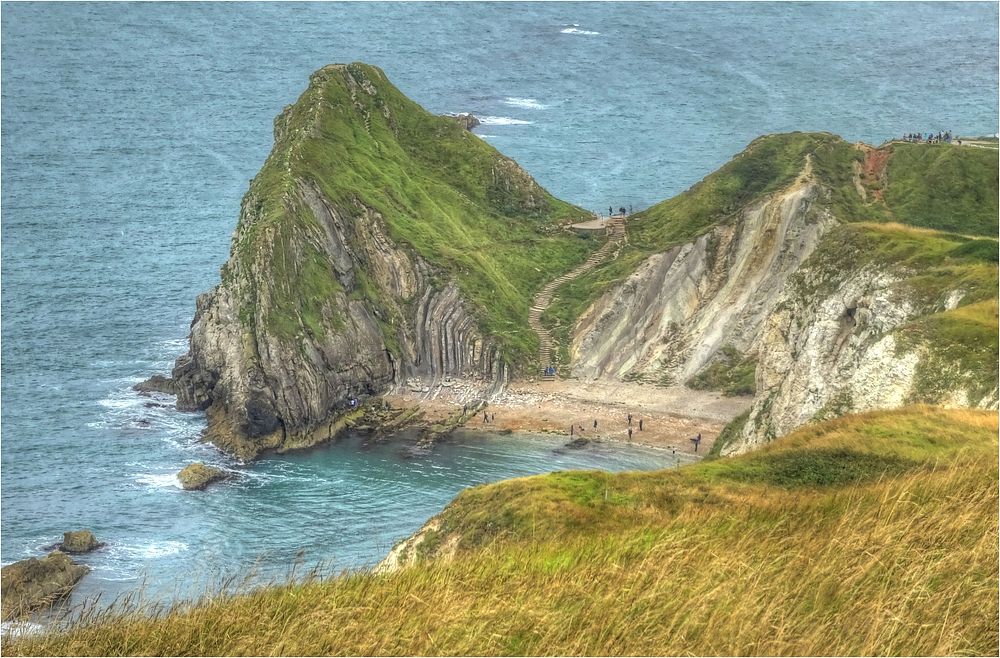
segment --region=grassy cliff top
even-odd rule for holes
[[[511,361],[523,360],[535,352],[538,340],[526,323],[531,294],[544,283],[584,260],[592,245],[557,228],[562,222],[587,216],[587,212],[552,197],[511,160],[449,118],[432,115],[401,93],[375,66],[356,64],[327,66],[312,75],[307,90],[275,120],[275,147],[250,187],[233,246],[232,260],[248,261],[263,256],[285,291],[267,325],[287,339],[314,328],[310,322],[337,282],[325,282],[321,273],[331,271],[327,257],[319,250],[293,254],[292,243],[324,244],[324,232],[300,196],[302,184],[314,185],[338,213],[352,219],[370,210],[382,215],[394,240],[415,252],[436,267],[441,283],[453,279],[472,304],[484,331],[496,338]],[[378,304],[377,294],[362,290],[373,304]],[[290,262],[302,263],[301,267],[282,266]]]
[[[150,619],[138,615],[97,620],[64,633],[3,639],[5,654],[110,655],[352,654],[579,655],[719,655],[992,654],[998,643],[996,412],[915,407],[854,416],[806,427],[752,455],[652,473],[562,472],[467,489],[441,515],[442,527],[423,552],[454,549],[451,559],[428,558],[390,575],[358,574],[325,581],[268,588],[243,596],[215,598]]]

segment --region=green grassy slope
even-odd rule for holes
[[[133,654],[468,655],[883,655],[992,655],[998,644],[997,569],[997,418],[995,412],[914,407],[848,417],[807,427],[751,455],[654,473],[569,472],[512,480],[465,491],[442,514],[437,546],[458,545],[451,559],[425,559],[392,575],[359,574],[324,582],[275,587],[232,598],[216,598],[151,619],[140,616],[96,620],[63,634],[4,639],[4,654],[107,655]]]
[[[997,237],[1000,227],[1000,209],[998,205],[997,181],[1000,174],[1000,158],[996,150],[960,147],[949,145],[894,144],[886,173],[887,179],[885,202],[898,222],[960,233]]]
[[[550,196],[512,161],[447,117],[432,116],[397,90],[375,66],[353,64],[327,67],[314,74],[305,93],[276,120],[276,141],[273,151],[251,185],[246,201],[254,208],[238,227],[233,256],[248,262],[269,245],[262,237],[275,231],[274,249],[266,256],[283,290],[268,321],[268,329],[289,340],[303,330],[318,331],[323,304],[338,285],[329,275],[332,265],[321,250],[292,251],[293,235],[306,236],[306,244],[324,244],[323,231],[299,196],[301,181],[315,184],[338,212],[356,216],[370,208],[384,217],[393,239],[410,248],[438,268],[442,282],[452,277],[477,311],[483,331],[497,339],[510,361],[530,360],[537,348],[537,338],[526,324],[531,295],[546,282],[583,261],[594,246],[558,228],[563,221],[585,217],[586,212]],[[363,288],[353,292],[379,307],[378,291]],[[253,291],[242,302],[253,305]]]

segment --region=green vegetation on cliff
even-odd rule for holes
[[[1000,209],[998,205],[997,182],[1000,175],[1000,157],[995,150],[952,146],[946,144],[928,145],[902,143],[893,145],[886,172],[887,181],[885,201],[896,221],[912,225],[960,233],[996,237],[1000,228]]]
[[[548,194],[511,160],[449,118],[430,114],[395,88],[377,67],[361,64],[328,66],[312,75],[307,91],[275,121],[275,148],[251,185],[243,205],[250,207],[237,231],[233,256],[244,265],[263,254],[277,282],[258,281],[255,285],[274,285],[266,327],[287,340],[306,330],[315,333],[337,326],[339,310],[328,308],[329,297],[340,288],[328,252],[316,247],[330,240],[304,199],[304,186],[315,186],[332,212],[352,217],[375,212],[385,221],[391,237],[436,267],[440,284],[453,278],[479,318],[482,330],[501,345],[507,358],[516,363],[532,357],[538,343],[526,320],[532,294],[546,282],[583,261],[593,245],[558,228],[560,223],[585,217],[585,212]],[[357,290],[346,291],[381,309],[378,292],[358,281]],[[251,320],[259,291],[249,290],[243,302],[243,321]]]
[[[268,588],[242,596],[214,598],[150,618],[139,615],[95,620],[61,634],[5,636],[3,650],[7,655],[231,655],[235,654],[362,655],[820,655],[990,655],[998,644],[998,529],[997,416],[992,412],[915,407],[853,416],[806,427],[754,454],[653,473],[568,472],[513,480],[466,490],[440,514],[440,530],[420,552],[425,558],[391,575],[357,574],[326,581]]]
[[[910,401],[919,402],[938,399],[949,391],[957,389],[966,391],[966,404],[979,404],[996,390],[1000,345],[998,341],[998,303],[995,298],[923,317],[898,330],[902,346],[923,348],[927,356],[921,360],[916,373],[915,389]]]
[[[718,390],[729,396],[753,395],[755,391],[756,360],[749,358],[744,358],[733,346],[725,346],[720,349],[715,358],[708,366],[689,381],[687,385],[694,389],[705,390]]]

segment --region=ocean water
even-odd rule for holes
[[[196,583],[252,572],[262,579],[285,575],[294,563],[352,569],[375,562],[466,486],[518,475],[568,468],[653,468],[673,465],[662,452],[599,446],[568,453],[557,439],[460,436],[423,459],[405,457],[406,438],[372,446],[355,436],[335,445],[243,466],[197,442],[204,418],[175,412],[165,397],[141,398],[130,385],[168,367],[184,350],[195,297],[217,283],[244,190],[271,147],[273,117],[304,90],[309,73],[326,63],[362,60],[382,67],[397,86],[434,113],[473,111],[484,119],[476,133],[521,163],[554,194],[590,209],[654,203],[688,188],[764,132],[822,129],[874,144],[904,132],[949,130],[962,135],[995,134],[998,121],[998,9],[996,3],[786,4],[122,4],[4,3],[2,8],[0,313],[1,319],[0,559],[5,563],[35,555],[69,529],[91,527],[109,547],[82,560],[94,567],[77,595],[110,598],[143,584],[151,597],[185,596]],[[234,480],[200,495],[180,492],[171,475],[195,459],[235,470]]]

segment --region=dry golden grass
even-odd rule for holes
[[[998,239],[987,235],[964,234],[960,232],[951,232],[939,229],[916,226],[897,222],[885,222],[881,223],[873,222],[858,222],[858,226],[863,226],[871,230],[886,232],[893,232],[925,237],[938,238],[949,238],[958,236],[972,240],[987,240],[995,242]]]
[[[278,587],[178,608],[153,620],[138,614],[92,619],[63,633],[4,640],[5,654],[134,655],[352,654],[357,655],[684,655],[996,655],[998,647],[998,488],[996,412],[916,408],[848,417],[799,431],[758,454],[654,474],[566,474],[524,479],[476,489],[461,497],[441,516],[454,533],[469,530],[471,538],[451,561],[428,559],[392,575],[357,574],[328,581]],[[783,460],[809,467],[811,457],[833,449],[903,459],[881,474],[864,469],[850,482],[815,487],[760,465]],[[494,525],[484,532],[480,517],[462,507],[480,504],[488,493]],[[516,503],[524,518],[506,508],[496,490]],[[823,457],[816,468],[819,478],[831,464]]]

